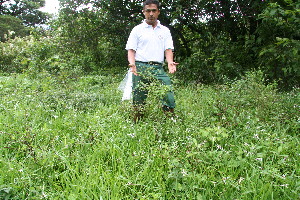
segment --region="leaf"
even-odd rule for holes
[[[270,11],[270,15],[275,15],[275,14],[277,11],[277,9],[273,9]]]

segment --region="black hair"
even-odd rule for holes
[[[160,2],[157,0],[147,0],[143,2],[143,7],[144,9],[146,5],[154,4],[157,5],[157,8],[160,9]]]

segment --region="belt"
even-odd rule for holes
[[[162,63],[153,61],[146,62],[140,61],[135,61],[137,62],[151,65],[162,65]]]

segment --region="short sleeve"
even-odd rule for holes
[[[133,29],[131,32],[127,41],[126,48],[124,49],[129,50],[131,49],[136,51],[137,49],[138,41],[137,34],[137,30],[138,29],[134,28]]]
[[[170,32],[169,29],[166,33],[165,46],[165,50],[170,49],[174,50],[174,46],[172,37]]]

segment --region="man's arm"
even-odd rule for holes
[[[137,75],[135,61],[135,53],[136,53],[133,49],[129,49],[128,52],[128,58],[129,66],[131,70],[131,72],[135,73],[133,74],[136,75]]]
[[[179,63],[174,62],[173,58],[174,60],[174,58],[172,49],[169,49],[165,50],[165,53],[166,59],[168,63],[169,74],[170,73],[175,73],[176,71],[176,67]]]

